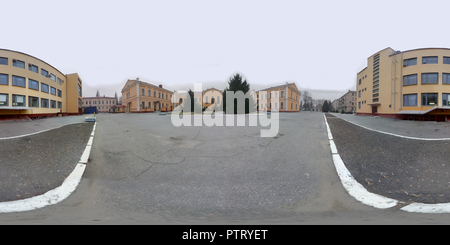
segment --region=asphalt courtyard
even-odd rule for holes
[[[396,121],[391,119],[351,116],[344,116],[337,114],[326,114],[327,119],[338,151],[347,168],[358,182],[364,186],[369,192],[375,193],[407,203],[415,202],[432,204],[450,202],[450,150],[450,140],[435,141],[403,138],[366,129],[344,120],[343,119],[385,132],[400,134],[404,136],[428,138],[443,138],[449,136],[448,123],[422,122]]]

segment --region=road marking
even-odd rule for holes
[[[81,180],[83,174],[85,170],[86,166],[81,160],[76,166],[70,175],[63,181],[62,185],[41,195],[25,199],[7,202],[0,202],[0,213],[6,213],[21,212],[33,210],[45,207],[46,206],[56,204],[62,201],[68,197],[76,188]],[[92,146],[93,137],[95,129],[97,122],[95,122],[92,133],[82,157],[84,156],[86,159],[86,163],[89,155],[85,156],[86,151],[89,147],[88,154],[90,154],[90,150]]]
[[[361,184],[357,182],[346,167],[338,152],[333,139],[325,114],[324,115],[325,121],[328,135],[329,135],[330,148],[331,148],[333,160],[336,170],[341,180],[342,184],[349,194],[362,203],[377,208],[384,209],[393,207],[397,205],[399,201],[376,194],[370,192],[365,189]]]
[[[337,171],[343,185],[349,193],[351,195],[359,201],[365,204],[379,208],[390,208],[401,202],[399,201],[376,194],[368,192],[365,188],[354,179],[346,167],[338,153],[335,145],[333,140],[329,135],[330,146],[333,156],[333,160]],[[421,203],[412,203],[400,208],[401,211],[420,213],[450,213],[450,203],[429,204]],[[404,136],[394,134],[376,130],[363,126],[341,118],[343,120],[366,129],[377,132],[395,136],[409,139],[422,140],[450,140],[450,139],[440,139],[420,138]],[[327,122],[327,119],[324,114],[325,121],[328,134],[330,135],[331,131]]]

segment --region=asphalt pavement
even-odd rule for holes
[[[65,178],[72,172],[81,156],[91,133],[93,125],[92,123],[77,123],[63,126],[49,130],[45,132],[19,138],[0,140],[0,202],[18,200],[40,195],[61,185]],[[32,121],[30,122],[8,123],[9,126],[14,126],[18,132],[21,128],[25,128],[23,132],[31,132],[43,129],[38,126],[32,126],[37,123]],[[53,124],[56,125],[59,118],[55,118]],[[66,120],[58,122],[65,125]]]

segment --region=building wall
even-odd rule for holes
[[[275,110],[289,112],[294,112],[300,110],[299,105],[300,98],[300,94],[295,83],[286,83],[286,84],[278,86],[273,87],[256,92],[257,94],[258,105],[260,111],[266,111]],[[272,102],[272,96],[279,99],[279,102]],[[268,94],[264,95],[260,92],[265,91]],[[270,94],[273,92],[273,95]]]
[[[78,91],[73,91],[74,82],[67,77],[78,77],[78,74],[65,75],[54,67],[47,63],[37,58],[24,53],[4,49],[0,49],[0,59],[7,58],[7,65],[0,65],[0,72],[3,76],[7,75],[8,85],[0,85],[0,94],[6,94],[8,97],[8,107],[14,107],[12,95],[21,95],[25,96],[25,107],[33,108],[30,110],[7,110],[0,108],[0,115],[27,115],[31,117],[37,117],[42,116],[55,115],[60,112],[65,113],[78,113],[78,100],[72,95]],[[13,85],[13,76],[24,78],[25,83],[25,87]],[[38,98],[39,105],[35,106],[30,103],[30,97],[34,97]],[[37,89],[33,89],[33,85],[30,86],[30,80],[36,81],[38,85]],[[13,64],[15,59],[17,64],[23,62],[24,68],[15,67]],[[43,106],[42,99],[48,100],[48,108]],[[48,92],[43,91],[42,87],[48,84]],[[51,77],[43,75],[46,70]],[[52,87],[57,93],[52,94]],[[52,104],[56,104],[56,108],[52,108]],[[83,83],[79,83],[81,87]]]
[[[83,100],[83,106],[86,107],[90,106],[97,107],[97,112],[102,113],[108,113],[112,105],[116,105],[117,103],[116,99],[113,97],[108,97],[102,96],[104,97],[84,97]]]
[[[450,64],[444,64],[444,57],[450,57],[450,49],[442,48],[427,48],[411,50],[402,52],[387,48],[369,57],[367,62],[368,66],[357,75],[357,99],[358,103],[357,110],[358,114],[372,114],[372,107],[376,107],[377,115],[394,115],[398,113],[402,113],[422,111],[426,111],[436,106],[450,106],[443,103],[443,95],[450,92],[450,84],[443,84],[444,74],[450,74]],[[426,93],[438,93],[437,105],[422,105],[422,94]],[[424,84],[422,81],[422,73],[438,73],[438,84]],[[380,53],[380,60],[379,83],[375,84],[373,80],[374,68],[374,56]],[[403,95],[416,94],[417,98],[416,105],[412,106],[403,103]],[[422,57],[437,56],[437,64],[422,64]],[[403,83],[405,76],[416,75],[416,84],[409,85]],[[416,58],[416,65],[406,65],[404,60],[408,60]],[[431,113],[436,114],[448,114],[447,111],[436,110]],[[378,93],[378,97],[373,96]]]
[[[152,84],[140,81],[138,79],[134,80],[128,80],[124,86],[122,90],[122,104],[127,106],[126,110],[130,112],[142,112],[165,111],[172,111],[174,107],[171,101],[173,93],[172,91],[163,88],[162,85],[157,86]]]

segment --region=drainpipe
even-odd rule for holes
[[[400,73],[400,103],[399,107],[400,106],[399,110],[402,110],[403,100],[402,90],[403,84],[402,69],[403,71],[403,51],[401,54],[401,63],[400,68],[401,66]]]

